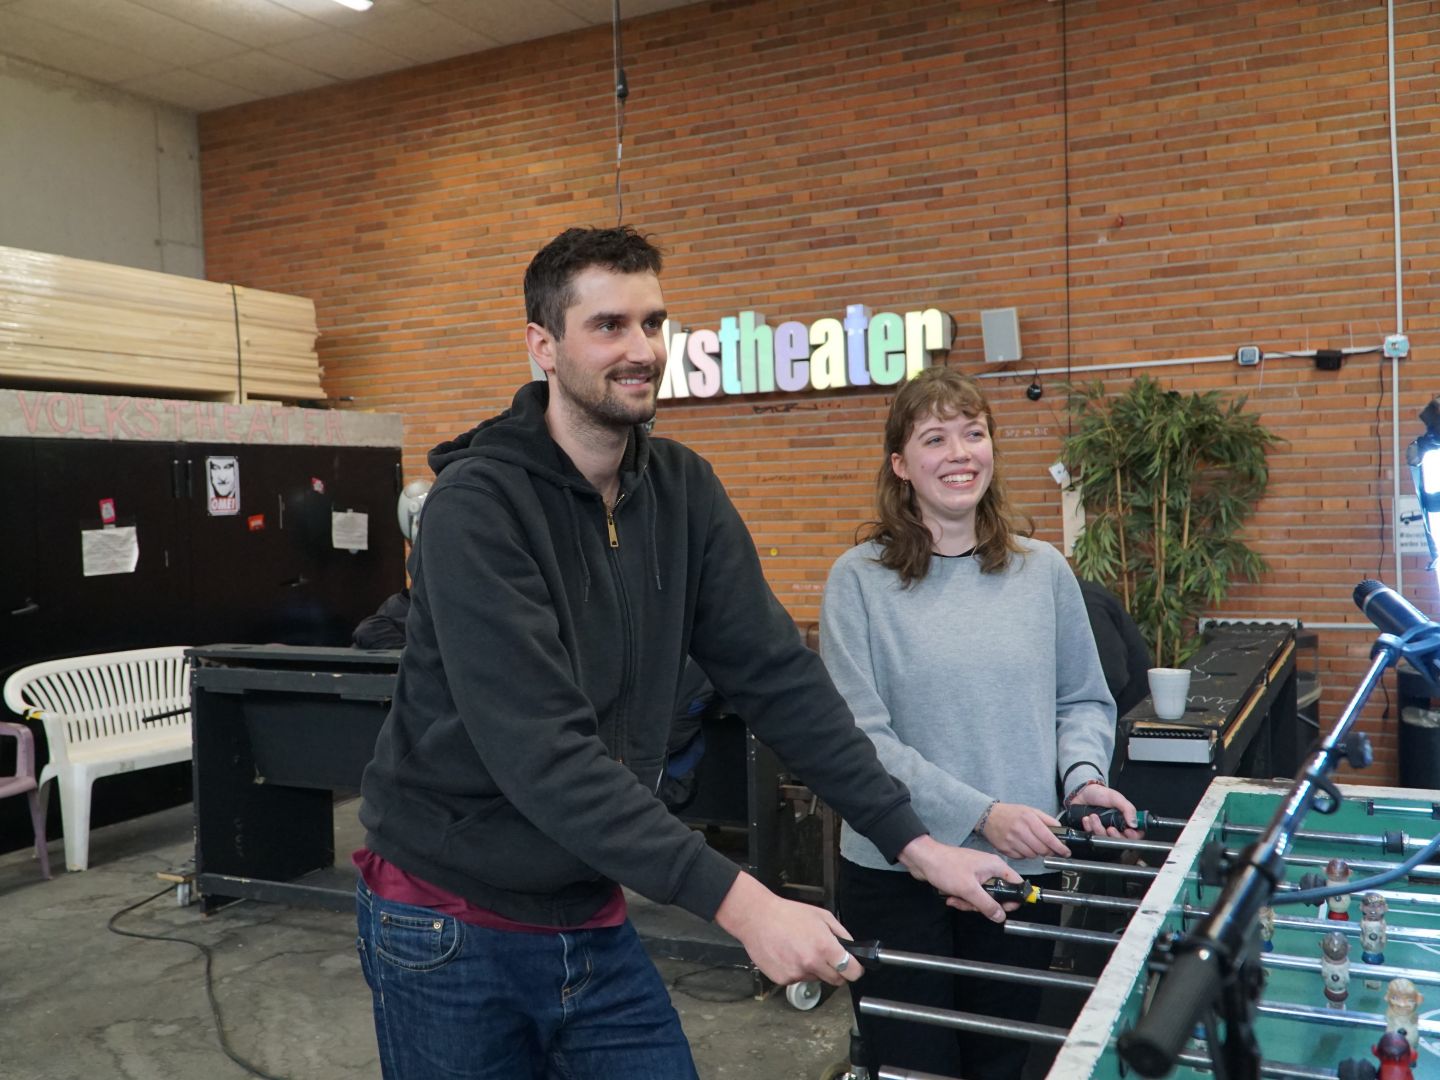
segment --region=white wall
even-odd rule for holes
[[[198,141],[194,113],[134,97],[16,59],[0,56],[0,245],[64,255],[202,278],[204,269],[199,190]]]

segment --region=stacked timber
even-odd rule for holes
[[[0,246],[0,385],[61,384],[116,388],[235,401],[254,399],[309,400],[324,398],[315,344],[318,336],[314,303],[309,299],[157,272]]]

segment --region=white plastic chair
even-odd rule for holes
[[[191,759],[189,664],[183,653],[187,646],[169,646],[45,661],[19,669],[6,680],[3,693],[5,703],[12,711],[44,724],[50,755],[38,778],[40,804],[48,799],[48,782],[58,779],[66,864],[71,871],[85,870],[88,864],[91,788],[97,778]]]

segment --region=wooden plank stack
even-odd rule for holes
[[[315,344],[318,335],[314,303],[308,299],[157,272],[0,246],[0,385],[59,385],[122,389],[241,402],[252,399],[295,400],[324,399]]]

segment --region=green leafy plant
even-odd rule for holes
[[[1229,398],[1217,392],[1183,395],[1142,376],[1120,395],[1109,396],[1103,383],[1070,389],[1068,407],[1076,423],[1062,455],[1086,511],[1086,525],[1073,547],[1077,574],[1108,586],[1120,596],[1152,647],[1157,665],[1178,667],[1199,645],[1194,633],[1197,616],[1207,607],[1219,605],[1236,579],[1258,580],[1267,565],[1241,538],[1242,527],[1268,484],[1267,450],[1281,440],[1243,410],[1246,398]]]

